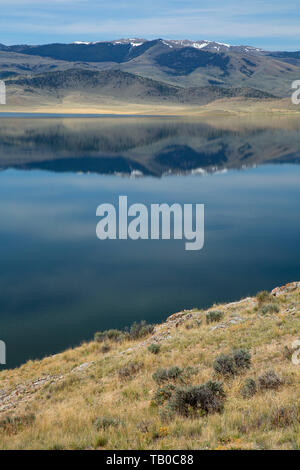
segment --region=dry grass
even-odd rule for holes
[[[100,95],[73,91],[60,100],[54,94],[35,91],[34,93],[17,86],[12,86],[9,90],[6,106],[2,106],[1,112],[22,113],[38,113],[91,115],[100,114],[160,116],[210,117],[214,120],[215,116],[226,119],[236,116],[254,117],[254,119],[264,119],[265,125],[267,121],[266,114],[268,119],[286,117],[300,116],[300,107],[292,104],[291,98],[261,99],[225,98],[216,100],[206,105],[200,105],[154,102],[136,102]]]
[[[300,366],[293,365],[286,351],[299,336],[300,326],[300,291],[298,290],[275,299],[279,307],[279,313],[261,315],[257,304],[250,299],[242,303],[212,306],[224,312],[225,329],[210,330],[220,323],[206,324],[205,317],[207,312],[194,310],[186,312],[157,327],[153,336],[142,340],[115,343],[109,342],[110,350],[103,352],[103,344],[92,342],[41,361],[29,362],[17,370],[0,372],[0,449],[260,449],[300,449]],[[218,354],[231,352],[235,347],[250,350],[252,357],[251,368],[234,377],[222,379],[226,396],[224,412],[220,414],[196,414],[186,418],[176,414],[171,417],[163,406],[157,406],[152,400],[157,387],[151,375],[159,368],[168,368],[175,365],[181,368],[193,367],[193,372],[185,381],[196,386],[210,380],[220,380],[213,371],[213,363]],[[243,398],[241,391],[247,378],[256,379],[271,368],[283,381],[277,390],[258,390],[254,398]],[[148,349],[150,343],[160,341],[161,347],[159,354],[152,354]],[[244,320],[235,324],[228,323],[234,314]],[[128,366],[129,373],[124,376],[118,372]]]

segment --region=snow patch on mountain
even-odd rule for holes
[[[129,44],[133,47],[137,47],[143,45],[147,40],[139,38],[124,38],[126,39],[121,39],[114,41],[113,40],[113,44]]]
[[[181,40],[177,40],[159,39],[158,41],[171,49],[176,48],[180,48],[191,47],[200,50],[221,52],[235,51],[247,53],[265,53],[262,49],[250,46],[235,46],[220,42],[207,40],[202,40],[194,41],[186,39]],[[96,42],[76,41],[71,44],[80,45],[93,45],[101,43],[105,44],[104,43],[112,45],[123,45],[128,44],[132,47],[137,47],[142,45],[148,42],[148,40],[140,38],[123,38],[118,40],[110,41],[100,41]]]
[[[89,45],[94,43],[91,42],[77,41],[76,41],[71,44],[78,45]]]

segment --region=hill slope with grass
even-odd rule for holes
[[[9,78],[6,82],[9,109],[14,106],[22,103],[23,108],[39,103],[39,106],[54,106],[65,105],[69,102],[73,102],[73,106],[81,106],[87,109],[113,102],[135,105],[144,104],[156,104],[202,106],[220,99],[230,100],[236,98],[251,102],[259,102],[260,100],[266,104],[278,98],[273,94],[249,87],[236,87],[210,86],[186,88],[181,86],[177,86],[118,70],[92,71],[88,70],[71,69],[63,71],[57,71],[33,75],[28,77]]]
[[[161,325],[134,324],[128,331],[111,330],[97,333],[94,341],[40,361],[29,362],[18,369],[0,372],[0,448],[7,449],[293,449],[300,450],[300,365],[296,365],[297,353],[292,344],[299,338],[300,324],[300,283],[293,283],[269,293],[263,292],[255,297],[224,305],[215,305],[206,311],[196,309],[180,312],[171,316]]]
[[[206,87],[212,85],[231,87],[246,87],[255,88],[282,97],[289,97],[291,93],[290,87],[293,81],[299,79],[299,71],[300,67],[299,52],[275,52],[266,51],[249,46],[232,46],[212,41],[167,40],[160,38],[148,41],[144,39],[133,38],[113,41],[97,42],[78,42],[71,44],[16,45],[6,46],[0,43],[0,78],[13,77],[17,75],[37,74],[63,70],[74,67],[79,70],[121,70],[173,85],[188,87]]]

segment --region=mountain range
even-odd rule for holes
[[[167,40],[162,39],[150,40],[134,38],[103,42],[84,42],[78,41],[70,44],[22,45],[6,46],[0,43],[0,79],[5,80],[8,88],[11,92],[8,97],[12,106],[31,101],[56,104],[70,98],[73,92],[76,100],[101,102],[102,98],[136,103],[157,102],[203,105],[219,99],[229,99],[238,97],[242,99],[266,99],[285,98],[290,96],[292,82],[300,78],[300,52],[272,52],[249,46],[232,46],[213,41]]]

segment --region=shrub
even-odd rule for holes
[[[24,414],[26,415],[12,416],[7,416],[1,420],[0,421],[0,429],[2,433],[11,434],[15,434],[22,430],[25,427],[29,426],[33,424],[35,420],[35,415],[33,414]]]
[[[169,369],[163,369],[161,368],[156,370],[156,372],[152,375],[154,381],[158,384],[169,381],[170,380],[175,380],[180,379],[184,371],[184,369],[180,369],[179,367],[175,366],[173,367]]]
[[[188,416],[190,412],[194,413],[198,411],[204,414],[219,412],[223,411],[225,399],[226,397],[221,383],[211,381],[199,386],[191,386],[184,388],[177,388],[168,403],[168,407],[173,411],[184,416]]]
[[[224,314],[222,311],[216,310],[215,311],[211,311],[206,314],[206,320],[207,324],[220,321],[224,316]]]
[[[135,375],[142,369],[144,363],[130,362],[125,366],[123,367],[118,370],[118,375],[121,380],[125,380]]]
[[[288,407],[286,406],[282,406],[277,409],[274,410],[271,417],[271,421],[272,427],[282,428],[286,428],[292,425],[297,425],[299,422],[299,409],[298,407],[293,405],[293,406]]]
[[[121,423],[120,419],[117,417],[100,417],[102,418],[97,418],[94,423],[95,428],[99,431],[101,429],[106,429],[109,427],[116,427],[120,425]]]
[[[236,375],[244,369],[249,369],[251,365],[251,354],[243,349],[234,350],[231,354],[222,354],[216,358],[215,363],[214,361],[213,367],[216,372],[225,376],[232,376]]]
[[[110,329],[105,332],[108,339],[113,341],[117,342],[124,339],[124,335],[125,336],[123,332],[119,330],[114,329]]]
[[[155,355],[159,353],[161,348],[161,345],[157,344],[152,344],[148,347],[148,351]]]
[[[229,375],[233,375],[232,376],[236,374],[236,367],[234,359],[232,355],[230,355],[220,354],[216,359],[213,365],[214,371],[225,376]]]
[[[158,405],[162,405],[162,404],[170,399],[175,389],[175,385],[171,384],[166,385],[166,386],[158,388],[158,389],[155,393],[155,394],[153,398],[153,402]]]
[[[168,381],[168,373],[167,369],[158,368],[153,374],[152,377],[154,381],[158,384],[160,384],[164,382]]]
[[[99,332],[95,333],[94,340],[99,343],[103,342],[107,340],[110,340],[114,342],[120,342],[124,340],[125,340],[126,336],[122,331],[114,329],[110,329],[102,332]]]
[[[180,378],[184,371],[184,369],[180,369],[179,367],[175,366],[174,366],[168,370],[168,376],[169,380],[178,380],[176,379]]]
[[[256,383],[253,379],[249,378],[245,381],[245,382],[241,392],[243,398],[250,398],[254,396],[257,392],[257,387]]]
[[[96,332],[94,336],[94,340],[99,343],[103,342],[107,339],[107,335],[106,337],[105,332]]]
[[[274,390],[278,389],[281,384],[282,386],[282,381],[273,370],[270,370],[261,375],[258,379],[260,388],[264,390]]]
[[[128,332],[130,338],[135,340],[141,338],[150,334],[154,332],[154,326],[149,324],[149,325],[144,321],[139,322],[141,323],[135,322],[133,323],[130,328]]]
[[[275,303],[270,303],[266,305],[263,305],[260,311],[262,315],[277,313],[281,312],[279,306]]]
[[[258,302],[259,306],[261,306],[265,303],[270,301],[271,300],[271,296],[269,292],[267,291],[262,291],[257,294],[256,298]]]
[[[251,354],[247,351],[243,349],[235,349],[232,354],[237,368],[240,369],[249,369],[251,366]]]
[[[149,325],[144,321],[139,322],[141,323],[134,322],[130,328],[125,329],[125,331],[114,329],[106,330],[101,332],[96,332],[94,336],[94,340],[99,343],[103,342],[107,340],[110,340],[114,342],[119,342],[123,341],[127,339],[131,339],[135,340],[143,337],[154,332],[154,325]]]

